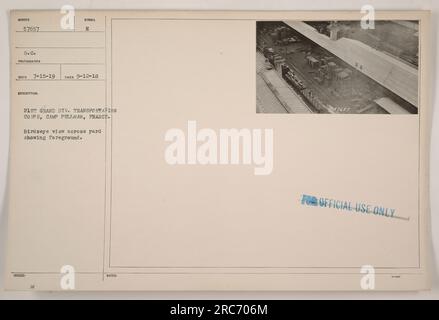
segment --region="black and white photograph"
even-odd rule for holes
[[[389,21],[376,21],[371,25],[365,25],[363,21],[257,21],[256,72],[256,112],[269,114],[286,113],[307,114],[311,113],[334,114],[418,114],[418,94],[419,22],[399,20]]]
[[[121,0],[65,1],[2,0],[0,7],[0,122],[0,300],[152,300],[142,313],[158,319],[284,319],[286,314],[298,314],[290,301],[311,300],[439,300],[439,196],[439,150],[439,97],[437,93],[439,74],[439,0],[369,0],[307,1],[195,0],[127,1]]]

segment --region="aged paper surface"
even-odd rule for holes
[[[377,12],[375,29],[367,31],[361,25],[362,14],[354,12],[170,12],[148,11],[77,11],[72,15],[55,11],[15,11],[11,13],[11,136],[8,262],[6,280],[8,289],[29,290],[63,290],[72,285],[78,290],[419,290],[429,288],[428,255],[428,189],[429,77],[429,12]]]

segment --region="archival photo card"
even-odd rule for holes
[[[358,20],[354,21],[257,21],[256,86],[256,113],[291,113],[306,114],[311,113],[334,114],[418,114],[419,21],[392,20],[376,21],[370,24]]]
[[[78,10],[73,12],[17,10],[10,13],[10,66],[11,128],[8,203],[8,247],[4,284],[8,290],[52,291],[302,291],[404,291],[425,290],[431,288],[429,202],[430,73],[430,11],[380,12],[365,26],[361,11],[225,11],[174,11]],[[278,113],[299,113],[285,117]]]

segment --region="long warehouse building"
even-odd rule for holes
[[[320,33],[311,26],[303,22],[297,21],[283,21],[288,25],[309,39],[346,62],[372,79],[418,108],[418,70],[411,66],[371,47],[359,41],[346,38],[341,38],[337,40],[332,40],[325,35]]]

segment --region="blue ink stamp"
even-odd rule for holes
[[[400,217],[396,215],[396,209],[384,206],[378,205],[373,205],[365,203],[359,202],[354,203],[350,201],[333,199],[322,197],[312,196],[314,195],[303,194],[301,198],[301,205],[306,206],[318,207],[323,208],[334,209],[345,212],[349,212],[361,214],[371,215],[402,220],[409,221],[411,218]]]

